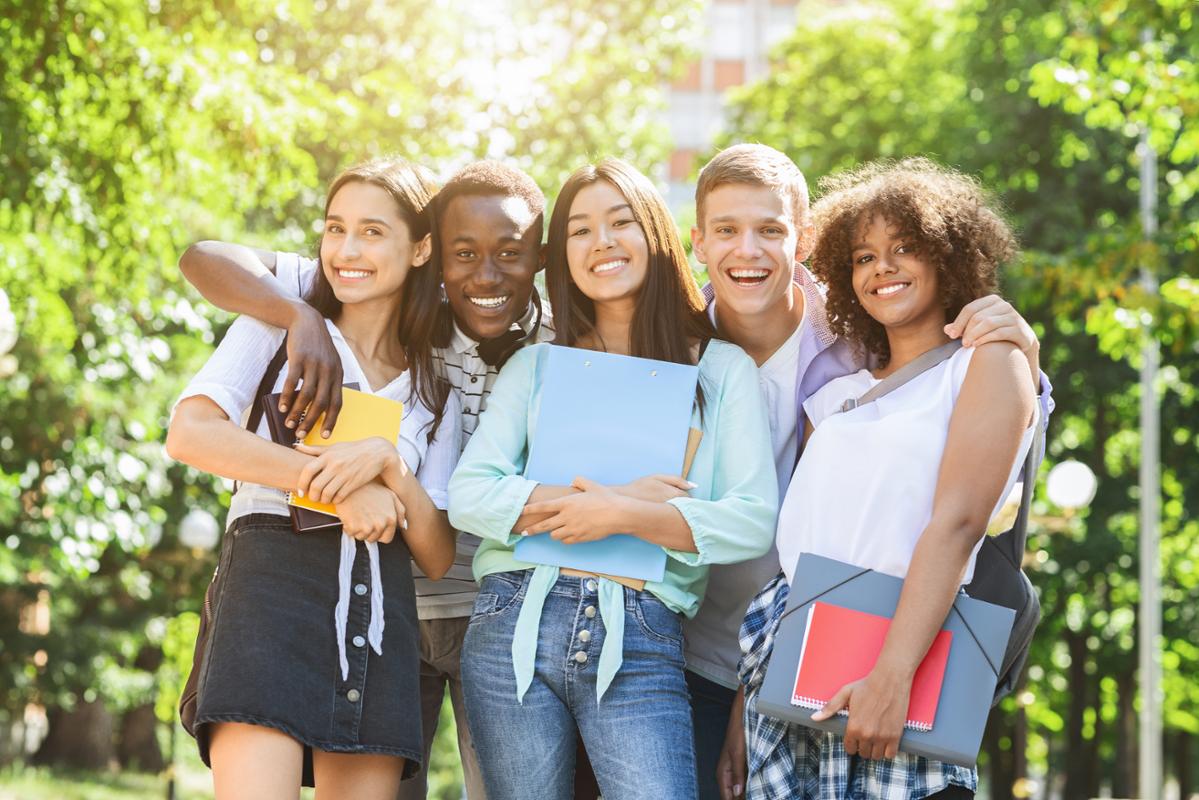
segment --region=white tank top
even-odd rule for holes
[[[904,578],[917,542],[931,518],[935,490],[951,416],[974,350],[964,347],[949,359],[875,401],[845,413],[837,413],[846,399],[859,397],[879,382],[867,369],[831,381],[803,404],[814,428],[781,507],[776,538],[781,568],[791,583],[799,553],[808,552]],[[1036,419],[1024,432],[1021,445],[992,516],[997,513],[1019,477],[1032,437]],[[970,555],[963,584],[972,579],[976,554],[983,541],[981,537]]]

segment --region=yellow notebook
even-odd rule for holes
[[[401,402],[342,387],[342,407],[335,426],[329,438],[324,438],[320,435],[323,414],[302,441],[307,445],[319,447],[338,443],[358,441],[375,436],[381,437],[394,444],[398,440],[403,412],[403,406]],[[307,498],[297,496],[294,492],[287,492],[288,505],[322,513],[336,517],[334,505],[312,501]]]

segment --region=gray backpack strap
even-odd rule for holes
[[[1015,567],[1020,568],[1026,549],[1027,529],[1031,503],[1036,483],[1036,478],[1041,458],[1040,450],[1044,436],[1044,423],[1041,417],[1039,401],[1034,410],[1033,435],[1022,471],[1022,494],[1017,516],[1012,528],[1013,536],[1008,544],[1007,555]]]
[[[882,380],[860,397],[847,399],[839,411],[843,413],[874,401],[897,389],[921,374],[950,358],[961,346],[960,339],[955,339],[921,355]]]

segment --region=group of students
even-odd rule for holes
[[[438,189],[427,169],[398,160],[373,161],[343,172],[329,188],[317,260],[208,241],[192,246],[180,268],[208,300],[241,315],[175,406],[166,444],[173,458],[238,482],[212,588],[210,632],[198,657],[197,739],[220,798],[296,797],[300,785],[315,782],[317,798],[420,798],[443,695],[449,688],[470,800],[588,796],[577,776],[590,768],[603,798],[971,798],[977,772],[897,752],[912,676],[971,569],[988,522],[1017,476],[1036,424],[1052,406],[1032,330],[995,292],[997,268],[1015,254],[1015,240],[985,192],[971,179],[923,160],[872,165],[828,179],[824,196],[811,207],[804,175],[783,153],[744,143],[722,151],[699,173],[692,247],[710,282],[700,290],[667,206],[651,182],[628,163],[609,158],[575,171],[557,194],[543,245],[544,197],[527,174],[492,160],[466,166]],[[525,478],[550,343],[699,366],[691,426],[703,432],[688,472],[605,487],[580,474],[569,486],[547,486]],[[824,555],[907,578],[891,631],[871,675],[844,688],[819,715],[850,709],[844,737],[758,716],[755,700],[799,553]],[[269,363],[287,358],[272,386],[298,438],[317,421],[332,430],[344,381],[405,404],[399,442],[374,439],[315,448],[274,444],[265,425],[242,427]],[[546,532],[568,544],[628,533],[665,549],[663,580],[646,583],[519,561],[513,551],[523,535]],[[956,355],[869,407],[839,415],[843,403],[952,337],[965,345]],[[343,531],[292,534],[284,494],[289,490],[336,505]],[[533,280],[544,268],[547,304]]]

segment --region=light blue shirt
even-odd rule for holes
[[[763,555],[772,543],[778,504],[778,492],[766,412],[754,363],[739,347],[713,339],[699,362],[699,378],[705,401],[702,419],[698,408],[693,411],[692,426],[704,432],[687,478],[697,486],[688,496],[668,501],[681,513],[691,530],[697,553],[664,548],[668,558],[663,581],[647,583],[645,589],[674,611],[693,617],[705,593],[709,564],[734,563]],[[531,682],[540,612],[546,595],[558,577],[558,568],[518,561],[512,551],[521,537],[512,530],[537,482],[524,477],[529,443],[535,434],[547,345],[532,345],[514,355],[498,377],[476,431],[449,482],[449,520],[457,528],[482,538],[473,564],[476,581],[492,573],[535,569],[517,624],[513,645],[514,669],[520,698]],[[623,625],[622,586],[600,578],[600,613],[608,632],[600,657],[597,691],[600,698],[620,667]]]

